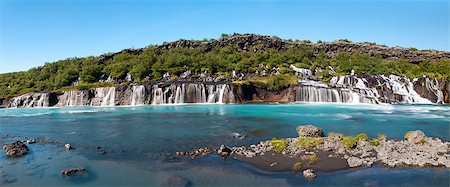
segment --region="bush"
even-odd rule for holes
[[[377,137],[378,140],[387,139],[387,136],[384,134],[379,134]]]
[[[368,140],[368,136],[366,134],[362,133],[357,135],[356,134],[355,138],[358,142],[358,140],[363,140],[364,141]]]
[[[291,85],[295,85],[298,83],[298,79],[296,76],[288,74],[280,74],[276,75],[273,75],[269,77],[253,77],[248,80],[250,84],[260,88],[265,88],[271,91],[279,91],[286,88],[290,87]]]
[[[319,138],[305,137],[299,137],[297,142],[295,143],[301,147],[306,148],[314,148],[324,143],[324,142],[323,138]]]
[[[349,150],[355,148],[357,144],[357,139],[354,138],[350,136],[346,136],[342,141],[342,142],[347,150]]]
[[[301,162],[296,162],[298,163],[295,163],[293,167],[293,171],[296,172],[300,171],[303,166]]]
[[[331,138],[338,137],[342,138],[345,136],[343,134],[339,133],[330,132],[329,134],[328,132],[328,137]]]
[[[318,161],[318,156],[315,154],[314,154],[310,156],[309,159],[309,164],[312,164]]]
[[[407,131],[409,132],[405,133],[404,137],[406,140],[408,136],[412,133],[414,132],[412,131]]]
[[[279,153],[285,150],[288,145],[287,141],[283,139],[277,139],[273,138],[271,142],[272,143],[272,147],[273,147],[275,151]]]
[[[381,145],[381,143],[379,139],[371,139],[373,140],[369,140],[370,145],[375,146],[375,147]]]

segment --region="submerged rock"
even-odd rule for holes
[[[3,145],[4,150],[5,148],[6,154],[10,157],[20,157],[24,155],[29,151],[27,146],[20,141],[16,141],[10,144],[7,144]]]
[[[77,174],[81,174],[86,172],[86,169],[82,168],[78,168],[76,169],[72,169],[64,170],[61,172],[63,176],[71,176]]]
[[[316,177],[316,173],[315,175],[314,170],[310,169],[307,169],[303,171],[303,175],[305,179],[310,180],[314,179]]]
[[[304,126],[299,126],[296,128],[297,132],[300,137],[323,137],[324,135],[323,131],[322,129],[312,125],[302,125]]]
[[[169,177],[160,185],[163,187],[183,187],[190,186],[191,184],[191,182],[185,178],[184,178],[180,176],[174,175]]]
[[[28,145],[29,144],[33,144],[37,142],[36,139],[32,138],[34,139],[30,139],[26,141]]]

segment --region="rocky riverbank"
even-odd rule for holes
[[[187,154],[181,154],[177,153],[177,155],[188,155],[193,158],[201,156],[207,156],[212,153],[220,154],[223,159],[230,158],[251,164],[262,169],[275,172],[290,171],[306,173],[305,178],[310,179],[313,172],[327,172],[351,168],[364,167],[370,167],[374,164],[378,164],[389,167],[397,167],[401,166],[410,167],[441,167],[450,168],[450,142],[442,140],[438,138],[427,137],[423,132],[419,130],[407,132],[404,140],[389,140],[385,135],[380,135],[376,138],[370,139],[364,133],[353,137],[335,133],[330,133],[325,138],[322,129],[309,125],[306,126],[298,126],[297,131],[300,136],[295,138],[275,139],[264,141],[254,145],[227,148],[224,144],[217,150],[211,151],[207,148],[201,148],[201,151],[196,150]]]

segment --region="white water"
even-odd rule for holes
[[[11,103],[9,103],[8,107],[48,107],[49,105],[49,100],[50,94],[48,93],[28,93],[14,98],[13,99]]]
[[[144,105],[145,103],[145,87],[142,85],[134,85],[132,88],[132,94],[131,101],[131,105],[135,106],[138,105]]]
[[[420,95],[414,90],[412,82],[407,78],[403,78],[395,75],[391,75],[388,77],[382,75],[380,76],[383,80],[384,78],[384,83],[383,83],[379,86],[385,86],[389,89],[390,88],[394,94],[401,96],[401,103],[423,103],[427,104],[428,103],[432,103],[430,100],[420,97]]]
[[[91,105],[96,106],[98,106],[97,100],[100,100],[99,106],[115,106],[115,87],[101,87],[95,89],[95,94],[94,98],[91,102]]]
[[[182,83],[184,84],[172,85],[166,87],[162,87],[159,85],[154,85],[152,91],[152,95],[153,95],[151,104],[155,105],[162,104],[173,104],[196,103],[214,103],[221,104],[225,103],[224,101],[226,89],[230,87],[226,84],[208,85],[197,83]],[[234,96],[230,90],[228,95],[229,102],[234,102]]]
[[[79,90],[75,90],[73,91],[66,91],[61,97],[63,102],[64,101],[66,102],[59,104],[62,106],[83,106],[87,104],[87,103],[88,102],[83,99],[88,97],[85,95],[87,91]]]

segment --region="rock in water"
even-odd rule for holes
[[[425,135],[422,131],[418,130],[414,131],[411,131],[406,134],[405,137],[408,141],[409,142],[413,144],[416,144],[424,141]]]
[[[312,169],[308,169],[303,171],[303,175],[305,179],[310,180],[314,179],[316,176],[316,175]]]
[[[10,144],[7,144],[3,145],[4,150],[5,148],[6,154],[10,157],[20,157],[24,155],[29,151],[27,146],[20,141],[16,141]]]
[[[222,156],[222,159],[225,159],[231,154],[232,150],[226,146],[222,144],[219,149],[218,151],[217,149],[217,153]]]
[[[184,187],[192,185],[190,184],[192,183],[188,180],[182,177],[174,175],[169,177],[162,183],[161,182],[161,186],[166,187]]]
[[[66,150],[70,150],[74,148],[70,145],[72,144],[65,144],[65,148]]]
[[[312,125],[302,125],[304,126],[299,126],[296,128],[297,132],[300,137],[323,137],[324,135],[323,131],[322,129]]]
[[[77,174],[81,174],[86,172],[86,169],[82,168],[76,168],[78,169],[74,169],[64,170],[61,172],[63,176],[71,176]]]
[[[26,141],[28,145],[29,144],[32,144],[37,142],[36,139],[32,138],[34,139],[30,139]]]

